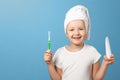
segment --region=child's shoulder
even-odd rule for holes
[[[93,46],[88,44],[85,44],[86,48],[93,50],[95,50],[97,49]]]
[[[61,47],[56,50],[56,52],[60,52],[64,50],[65,46]]]
[[[61,55],[64,51],[64,47],[65,49],[64,45],[63,47],[58,48],[55,53],[54,55],[58,56]]]

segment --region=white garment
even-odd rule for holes
[[[95,48],[89,45],[87,45],[85,44],[83,48],[79,51],[75,52],[71,52],[69,51],[64,47],[58,49],[55,54],[53,58],[54,63],[57,67],[62,69],[63,73],[62,76],[62,80],[93,80],[91,79],[92,77],[91,78],[92,73],[91,75],[92,71],[92,64],[96,63],[100,58],[101,55],[99,53]]]

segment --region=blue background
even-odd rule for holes
[[[101,54],[102,55],[101,60],[102,62],[103,57],[105,54],[105,36],[109,36],[110,41],[112,50],[115,56],[115,62],[114,64],[109,66],[106,76],[105,75],[105,80],[120,80],[119,73],[120,75],[120,69],[119,71],[120,65],[120,34],[120,4],[119,6],[120,1],[118,0],[0,0],[0,80],[50,80],[49,74],[47,68],[47,66],[43,59],[44,51],[47,50],[47,33],[50,29],[51,33],[51,38],[52,50],[53,54],[55,53],[56,49],[63,46],[68,44],[69,42],[66,37],[64,33],[64,28],[63,24],[64,20],[64,17],[67,11],[73,6],[79,4],[85,5],[89,9],[89,13],[91,18],[91,39],[88,41],[84,41],[87,43],[97,48],[97,49]]]

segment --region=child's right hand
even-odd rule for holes
[[[52,64],[52,52],[49,50],[47,50],[44,54],[44,61],[48,64]]]

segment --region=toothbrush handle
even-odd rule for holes
[[[51,45],[49,40],[48,42],[48,50],[52,49],[51,48]]]

